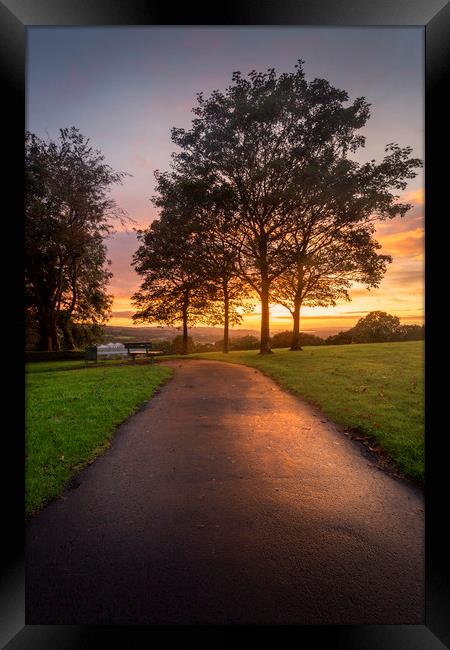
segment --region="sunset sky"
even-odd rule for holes
[[[303,59],[307,80],[322,77],[348,92],[351,100],[363,95],[371,105],[371,117],[361,133],[366,136],[366,146],[358,154],[357,160],[382,159],[386,143],[396,142],[401,146],[413,146],[413,156],[424,158],[424,31],[423,27],[349,28],[273,27],[177,28],[152,27],[86,28],[33,27],[28,29],[27,100],[27,129],[43,137],[57,138],[60,127],[76,126],[100,150],[113,168],[132,174],[111,192],[118,204],[143,228],[158,215],[150,201],[154,187],[153,170],[168,170],[171,152],[176,150],[169,137],[172,126],[189,128],[198,91],[206,94],[229,85],[233,71],[247,72],[275,67],[277,73],[293,71],[297,59]],[[404,323],[423,322],[424,314],[424,176],[423,168],[401,196],[414,205],[404,218],[380,223],[376,233],[383,251],[394,258],[379,288],[370,292],[357,285],[351,291],[352,301],[332,308],[304,308],[302,329],[322,334],[330,330],[347,329],[370,310],[381,310],[396,314]],[[113,276],[110,286],[114,299],[112,325],[132,325],[130,295],[139,287],[140,279],[129,264],[138,245],[135,233],[131,229],[118,232],[107,241]],[[271,330],[291,329],[291,318],[283,308],[274,306],[272,310]],[[247,316],[241,327],[258,328],[260,315]]]

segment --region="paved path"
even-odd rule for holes
[[[252,368],[208,361],[171,362],[175,369],[174,377],[147,406],[120,427],[109,450],[79,475],[80,485],[50,505],[27,526],[27,624],[154,624],[185,623],[411,624],[424,622],[424,501],[420,490],[383,472],[329,421],[299,399],[280,390],[275,383]]]

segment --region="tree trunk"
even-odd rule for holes
[[[263,281],[262,285],[261,300],[261,331],[260,354],[268,354],[272,353],[270,346],[270,333],[269,310],[269,285],[268,281]]]
[[[183,330],[182,348],[181,355],[187,355],[188,353],[188,301],[189,300],[185,299],[182,310]]]
[[[39,335],[40,339],[39,344],[39,349],[45,351],[59,351],[59,344],[55,319],[53,314],[41,314],[39,316]]]
[[[228,287],[225,282],[223,287],[224,295],[224,330],[223,349],[223,353],[229,353],[229,302]]]
[[[269,294],[270,284],[268,274],[267,249],[267,237],[265,233],[261,232],[258,245],[259,251],[260,267],[261,289],[260,300],[261,298],[261,329],[260,354],[269,354],[272,352],[270,346],[269,299]]]
[[[290,351],[300,351],[303,349],[300,345],[300,312],[301,304],[297,302],[294,303],[293,324],[293,333],[291,345]]]
[[[60,322],[60,326],[63,333],[63,343],[64,349],[71,350],[75,349],[74,339],[73,341],[72,325],[69,317],[62,315]]]

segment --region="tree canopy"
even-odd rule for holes
[[[181,149],[173,155],[172,167],[179,174],[203,183],[209,197],[211,212],[225,214],[228,224],[228,246],[233,249],[237,273],[258,296],[261,302],[261,353],[270,352],[269,305],[276,292],[275,284],[280,277],[296,278],[297,288],[309,283],[312,277],[311,262],[338,259],[341,246],[352,247],[353,276],[364,277],[370,286],[376,286],[389,259],[376,255],[377,243],[371,238],[374,222],[404,215],[411,206],[400,202],[395,192],[406,188],[407,180],[414,177],[421,160],[411,157],[412,149],[391,143],[386,146],[386,155],[381,162],[358,163],[351,157],[366,141],[359,131],[370,117],[370,108],[365,98],[359,97],[349,104],[349,95],[323,79],[306,80],[302,62],[298,61],[294,72],[276,75],[274,68],[264,73],[253,71],[245,79],[239,71],[233,74],[231,85],[223,91],[216,90],[207,98],[199,93],[191,129],[172,129],[172,140]],[[336,266],[328,273],[320,274],[320,281],[313,281],[317,298],[344,296],[350,272]],[[309,276],[305,284],[304,270],[296,271],[300,264]],[[370,258],[361,254],[363,248]]]
[[[224,324],[224,351],[228,350],[229,326],[242,322],[242,313],[250,308],[244,303],[249,294],[248,289],[236,274],[234,260],[228,248],[226,233],[217,217],[213,219],[206,208],[205,199],[206,188],[200,182],[172,173],[160,173],[156,171],[155,175],[157,183],[153,202],[160,210],[160,217],[150,225],[146,231],[140,231],[138,236],[142,243],[134,256],[134,268],[144,278],[139,291],[134,294],[133,301],[137,311],[132,318],[137,322],[153,321],[183,327],[183,354],[188,352],[188,328],[199,321],[213,325]]]
[[[74,347],[71,323],[98,325],[107,319],[110,311],[111,299],[106,290],[110,275],[104,239],[112,230],[114,220],[126,220],[126,215],[109,196],[110,185],[121,182],[125,174],[114,170],[104,162],[104,156],[90,146],[88,139],[73,127],[60,130],[58,141],[44,140],[29,132],[26,133],[25,260],[26,306],[38,323],[40,338],[40,348],[46,350],[59,350],[59,331],[63,334],[65,347]]]

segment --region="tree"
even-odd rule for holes
[[[404,341],[420,340],[424,340],[425,336],[425,326],[423,325],[411,324],[413,325],[401,325],[396,336],[395,340]]]
[[[398,317],[389,314],[381,311],[374,311],[369,313],[366,317],[361,318],[353,328],[328,337],[325,342],[329,345],[341,344],[360,343],[424,340],[425,325],[401,325]]]
[[[386,342],[394,340],[398,334],[400,329],[400,322],[399,318],[382,311],[373,311],[366,316],[360,319],[357,323],[351,330],[352,341],[356,343],[375,342]]]
[[[76,319],[82,323],[96,323],[104,321],[109,312],[110,302],[106,286],[111,275],[106,268],[106,248],[102,239],[112,231],[113,220],[126,220],[125,214],[108,195],[111,185],[122,182],[125,173],[113,171],[104,161],[104,156],[89,145],[89,141],[76,128],[60,129],[58,141],[45,141],[30,132],[26,132],[25,268],[26,306],[35,317],[39,328],[40,348],[46,350],[59,350],[58,331],[62,330],[64,339],[69,348],[74,346],[69,324]]]
[[[293,318],[293,329],[290,350],[301,350],[300,337],[300,312],[303,305],[312,307],[319,306],[335,306],[339,300],[350,300],[348,290],[353,282],[365,283],[368,289],[378,286],[386,269],[386,264],[391,261],[391,257],[376,252],[381,246],[373,239],[369,226],[359,227],[352,224],[344,224],[338,231],[332,223],[334,237],[324,244],[323,234],[327,226],[320,216],[306,221],[299,220],[297,229],[291,240],[291,263],[274,283],[272,291],[273,300],[289,310]]]
[[[132,301],[138,311],[132,317],[135,322],[155,322],[169,325],[182,326],[182,354],[188,354],[188,328],[203,319],[212,295],[212,289],[199,272],[198,262],[200,250],[189,222],[175,221],[175,215],[169,215],[167,207],[160,219],[153,222],[146,231],[138,231],[138,238],[142,243],[133,256],[133,264],[137,272],[144,278],[140,288],[132,297]]]
[[[207,178],[210,187],[228,197],[228,211],[234,217],[229,233],[236,256],[239,274],[259,296],[261,303],[261,353],[270,353],[269,306],[272,285],[292,261],[289,255],[289,238],[298,231],[298,225],[320,217],[327,226],[322,234],[322,245],[335,237],[346,223],[360,224],[404,214],[410,206],[398,203],[390,189],[405,189],[405,179],[415,177],[413,169],[422,163],[410,157],[411,149],[388,145],[388,154],[380,164],[370,163],[359,165],[347,157],[364,144],[364,137],[356,134],[370,116],[369,105],[361,96],[348,105],[348,93],[331,86],[328,81],[319,78],[307,83],[303,70],[303,62],[299,60],[294,73],[284,73],[277,77],[273,68],[262,74],[252,71],[245,80],[239,71],[233,74],[232,83],[224,92],[216,90],[206,99],[199,93],[191,130],[172,129],[172,139],[182,150],[173,155],[173,166],[182,173],[197,178]]]
[[[229,348],[229,326],[240,324],[244,313],[250,313],[254,307],[249,301],[251,294],[245,282],[239,277],[236,267],[236,256],[230,244],[229,221],[227,213],[223,208],[222,202],[217,192],[212,197],[210,188],[204,179],[197,179],[173,173],[162,173],[155,171],[157,195],[153,199],[154,204],[162,210],[165,215],[170,215],[172,226],[176,231],[179,223],[184,224],[180,227],[185,230],[189,223],[191,242],[197,251],[196,264],[198,273],[209,286],[210,300],[205,311],[203,320],[211,325],[224,325],[223,353],[227,353]]]
[[[106,287],[112,274],[108,270],[106,266],[110,263],[106,258],[106,249],[101,236],[97,235],[87,240],[82,254],[73,264],[71,290],[62,294],[60,303],[58,305],[58,316],[57,323],[61,330],[63,338],[63,345],[65,349],[74,349],[76,340],[80,341],[85,340],[87,345],[98,336],[102,325],[109,320],[112,297],[107,294]]]

